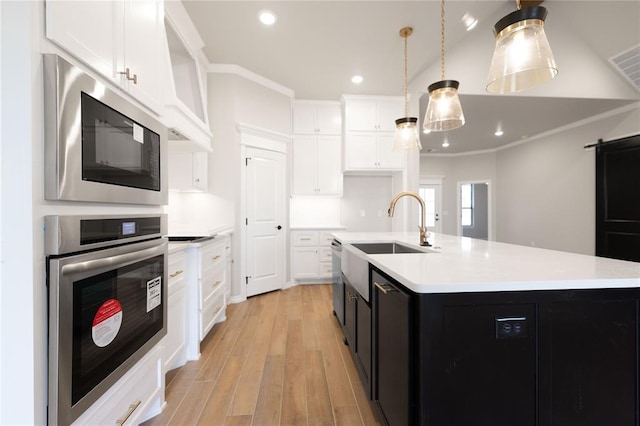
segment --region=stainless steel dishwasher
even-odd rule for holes
[[[339,321],[340,325],[344,325],[344,284],[342,278],[341,258],[342,254],[342,244],[338,241],[334,239],[331,244],[332,254],[332,264],[333,308],[335,314]]]

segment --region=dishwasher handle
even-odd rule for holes
[[[374,280],[374,284],[383,294],[387,294],[391,292],[398,291],[395,287],[387,283],[380,283]]]

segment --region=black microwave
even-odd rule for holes
[[[157,205],[167,204],[168,198],[166,169],[167,141],[167,128],[148,114],[69,62],[54,54],[44,54],[45,141],[45,199],[57,200]]]

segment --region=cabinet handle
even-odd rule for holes
[[[312,239],[308,238],[300,238],[301,241],[309,241]]]
[[[222,282],[220,281],[216,281],[212,286],[214,287],[220,284]]]
[[[174,273],[175,274],[170,274],[169,277],[172,278],[173,278],[179,275],[184,272],[183,270],[179,270]]]
[[[136,409],[140,406],[141,402],[140,400],[135,403],[130,405],[129,408],[128,412],[122,417],[116,421],[116,425],[122,425],[126,422]]]
[[[213,256],[212,259],[213,260],[215,261],[216,260],[221,257],[219,256],[221,255],[215,255],[217,256]]]
[[[385,294],[396,291],[399,291],[395,288],[387,284],[382,284],[374,281],[374,285],[381,291]]]
[[[124,72],[119,72],[120,75],[125,75],[126,79],[132,81],[133,81],[134,84],[137,84],[137,74],[133,74],[133,77],[131,77],[131,75],[130,68],[126,68]]]

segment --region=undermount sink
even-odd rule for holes
[[[367,254],[383,254],[416,253],[425,253],[420,249],[400,244],[393,242],[386,242],[384,243],[358,243],[352,244],[354,247],[362,251]]]

